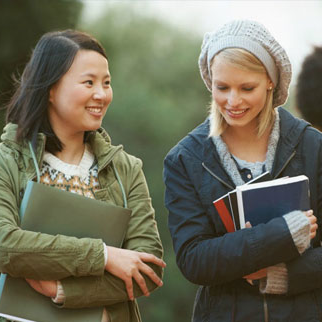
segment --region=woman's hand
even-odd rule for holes
[[[310,222],[310,239],[312,239],[316,236],[316,232],[318,228],[317,222],[317,218],[313,215],[313,210],[308,210],[310,211],[305,211],[304,213],[308,218]]]
[[[253,284],[252,281],[253,280],[257,280],[263,278],[267,276],[267,270],[265,267],[264,269],[260,269],[259,271],[252,273],[243,277],[245,279],[251,284]]]
[[[57,293],[57,281],[53,280],[46,281],[38,280],[26,279],[26,280],[31,287],[39,293],[45,296],[55,298]]]
[[[130,250],[107,246],[108,252],[108,258],[107,263],[105,268],[107,271],[123,280],[125,283],[127,292],[130,300],[134,300],[133,288],[133,284],[132,277],[137,282],[142,291],[145,296],[149,296],[149,292],[146,285],[145,281],[141,273],[143,273],[149,277],[153,282],[159,286],[162,286],[163,284],[161,280],[157,275],[145,262],[153,263],[164,268],[166,265],[164,261],[151,254],[140,252]]]

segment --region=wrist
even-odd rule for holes
[[[64,303],[65,299],[65,295],[62,285],[60,281],[57,281],[57,287],[56,296],[54,297],[52,297],[52,301],[57,304],[61,304]]]

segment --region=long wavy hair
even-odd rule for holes
[[[16,139],[19,141],[26,140],[31,140],[39,132],[43,133],[47,136],[46,145],[46,150],[52,153],[63,150],[62,143],[56,135],[53,130],[48,117],[49,96],[50,90],[54,84],[58,82],[62,77],[70,68],[78,51],[81,50],[92,50],[97,52],[107,59],[107,56],[103,47],[95,38],[86,33],[74,30],[63,30],[65,31],[50,32],[45,34],[41,37],[33,51],[32,55],[23,72],[20,80],[16,81],[16,90],[7,107],[6,123],[12,122],[18,125]],[[86,140],[88,133],[85,133],[84,140]]]

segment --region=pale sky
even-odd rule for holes
[[[85,7],[84,14],[84,20],[90,20],[95,19],[106,8],[125,4],[146,15],[154,16],[180,29],[200,36],[200,45],[204,33],[208,31],[212,31],[217,29],[225,23],[234,19],[253,19],[264,24],[272,34],[285,49],[289,56],[293,67],[293,74],[292,83],[294,84],[302,62],[304,58],[312,49],[313,44],[322,46],[322,0],[272,0],[268,1],[264,0],[238,1],[225,0],[203,1],[189,0],[174,1],[170,0],[166,1],[162,0],[104,0],[84,0]]]

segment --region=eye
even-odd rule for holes
[[[104,82],[104,84],[106,87],[110,86],[110,82],[111,84],[110,80],[108,80]]]
[[[93,81],[91,80],[86,80],[84,83],[84,84],[93,85]]]
[[[217,85],[216,88],[221,91],[227,90],[229,88],[227,86],[223,86]]]
[[[248,91],[249,92],[253,90],[255,88],[253,87],[247,87],[243,88],[244,91]]]

